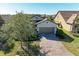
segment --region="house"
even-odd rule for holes
[[[44,19],[43,18],[41,15],[34,15],[32,18],[33,21],[38,22]]]
[[[2,26],[2,25],[6,20],[10,19],[11,15],[0,15],[0,26]]]
[[[47,20],[47,18],[37,23],[35,24],[37,24],[37,28],[36,28],[38,33],[40,34],[43,33],[49,33],[56,34],[56,29],[57,31],[56,26],[57,25],[53,22]]]
[[[75,29],[75,21],[77,16],[79,16],[79,11],[61,11],[57,12],[57,13],[54,19],[54,22],[58,24],[58,26],[59,26],[68,31],[74,31]]]
[[[12,15],[0,15],[4,21],[9,20]]]

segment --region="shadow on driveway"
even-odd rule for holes
[[[43,39],[54,40],[58,41],[58,37],[56,35],[52,34],[40,34],[39,36],[41,41],[41,39]]]
[[[60,35],[50,34],[45,34],[47,33],[39,34],[40,41],[41,40],[45,39],[50,40],[61,41],[68,42],[72,42],[74,39],[68,35],[63,32],[64,33],[58,34]],[[61,36],[62,38],[60,38]],[[62,37],[62,35],[63,35],[63,36]],[[64,37],[65,38],[63,38],[63,37]]]

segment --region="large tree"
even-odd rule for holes
[[[1,28],[1,35],[0,35],[1,39],[0,42],[1,42],[1,44],[6,45],[6,43],[9,43],[7,44],[8,46],[11,46],[14,42],[15,39],[19,40],[21,42],[21,47],[24,49],[24,46],[23,43],[25,43],[27,48],[26,48],[25,52],[27,52],[29,56],[31,54],[28,52],[29,51],[29,39],[32,39],[32,36],[36,35],[35,28],[33,21],[26,15],[21,12],[21,13],[17,13],[17,14],[12,16],[11,19],[5,22],[5,24],[2,26],[2,28]],[[5,44],[4,43],[5,42]],[[3,41],[4,40],[4,41]],[[3,43],[2,42],[3,42]],[[11,44],[12,43],[12,44]],[[3,47],[3,46],[2,46]]]

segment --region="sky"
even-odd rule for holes
[[[31,14],[46,14],[51,15],[55,14],[59,11],[63,10],[63,11],[67,10],[67,11],[71,10],[69,11],[79,11],[79,3],[0,3],[0,14],[16,14],[16,11],[19,12],[23,11],[24,13]]]

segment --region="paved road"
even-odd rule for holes
[[[41,35],[40,41],[41,39],[40,46],[41,48],[40,53],[41,51],[40,55],[43,56],[73,56],[73,54],[68,51],[63,45],[62,43],[58,41],[59,40],[51,35]],[[52,39],[51,40],[51,38],[52,38]]]

